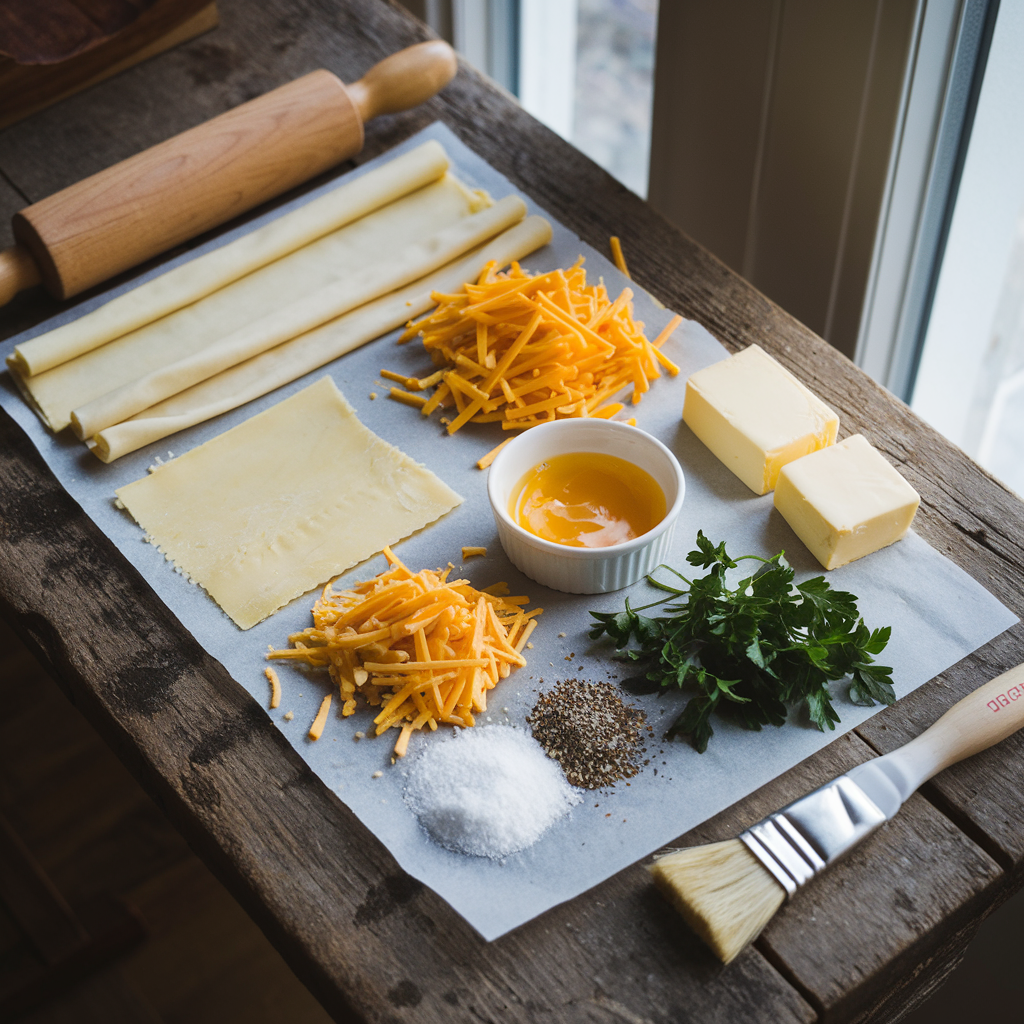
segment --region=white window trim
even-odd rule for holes
[[[1002,367],[992,364],[1003,356],[993,330],[1024,201],[1024,31],[1024,4],[1005,1],[1000,5],[974,123],[937,284],[911,407],[940,431],[972,454],[977,454],[998,389]]]
[[[916,21],[874,250],[855,354],[855,362],[899,397],[909,401],[918,369],[924,329],[931,308],[937,260],[942,256],[951,199],[955,194],[965,131],[969,131],[972,92],[990,10],[990,0],[919,0]]]
[[[919,4],[894,140],[855,356],[856,363],[876,380],[894,390],[893,367],[897,339],[903,332],[907,314],[908,290],[915,253],[920,247],[921,224],[949,80],[949,75],[962,9],[959,0],[936,0]]]
[[[564,138],[571,140],[574,114],[578,9],[577,0],[520,0],[520,37],[519,60],[520,101],[526,110]]]

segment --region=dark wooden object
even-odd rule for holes
[[[982,917],[1021,884],[1024,841],[1018,778],[1024,761],[1024,739],[1016,738],[939,776],[859,852],[783,909],[756,946],[723,970],[658,898],[639,864],[494,943],[485,944],[433,893],[409,879],[344,806],[310,773],[247,694],[193,640],[53,479],[25,437],[4,415],[0,419],[0,610],[43,656],[72,697],[280,949],[303,980],[338,1019],[380,1021],[891,1021],[925,996],[956,963]],[[924,497],[916,529],[1019,613],[1024,607],[1024,505],[820,339],[779,309],[466,66],[450,87],[421,110],[375,121],[360,159],[373,157],[437,117],[552,213],[597,247],[619,234],[635,279],[669,306],[703,323],[731,349],[757,341],[841,412],[844,434],[862,431],[898,465]],[[0,134],[0,170],[28,202],[317,66],[354,78],[385,54],[425,37],[424,28],[384,0],[222,0],[219,39],[187,45]],[[841,769],[916,733],[974,685],[1024,659],[1024,630],[1019,625],[910,697],[679,842],[727,836]],[[12,332],[56,309],[49,299],[28,295],[8,312]]]
[[[7,0],[0,8],[0,52],[23,65],[43,65],[61,62],[97,46],[126,28],[156,1],[154,0],[39,0]]]
[[[15,3],[0,4],[0,129],[138,63],[214,28],[218,22],[214,0],[139,0],[136,6],[128,0],[116,0],[111,4],[95,0],[92,8],[62,0],[48,4],[33,0],[19,0]]]

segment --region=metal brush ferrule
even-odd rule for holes
[[[740,834],[739,838],[779,882],[790,897],[804,884],[842,856],[887,820],[886,816],[857,783],[844,775],[782,809]]]

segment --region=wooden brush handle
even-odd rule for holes
[[[302,183],[357,153],[363,145],[363,121],[380,113],[397,111],[424,101],[447,83],[457,70],[454,53],[446,43],[435,41],[416,45],[385,59],[349,88],[327,70],[317,70],[98,173],[19,212],[12,220],[16,239],[30,253],[47,288],[57,299],[70,297],[206,231]],[[0,286],[0,304],[11,298]],[[8,290],[18,282],[8,276]]]
[[[1024,726],[1024,663],[989,681],[958,702],[920,736],[881,759],[895,766],[909,782],[911,792],[944,768],[996,744]]]

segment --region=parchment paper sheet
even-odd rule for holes
[[[327,686],[326,677],[277,662],[283,688],[282,706],[268,714],[318,776],[348,804],[409,873],[438,892],[488,940],[497,937],[609,877],[766,783],[875,713],[846,702],[842,684],[837,687],[841,727],[825,735],[801,720],[753,734],[719,723],[707,753],[699,756],[684,741],[660,742],[660,737],[686,699],[681,693],[630,699],[644,708],[656,732],[647,752],[651,764],[637,777],[608,792],[591,793],[532,848],[501,863],[449,853],[430,842],[402,801],[402,767],[389,764],[394,735],[354,742],[357,729],[372,735],[371,711],[341,720],[338,699],[322,739],[314,744],[305,736]],[[515,594],[529,594],[544,609],[526,669],[516,672],[489,695],[489,711],[478,724],[523,723],[537,695],[560,678],[604,679],[629,674],[611,660],[608,644],[588,641],[589,611],[620,609],[627,594],[639,605],[655,595],[644,582],[617,594],[583,597],[558,594],[521,577],[503,556],[485,493],[486,476],[473,463],[503,437],[496,425],[470,426],[452,438],[411,408],[389,401],[381,367],[416,375],[432,368],[417,342],[396,346],[397,331],[264,398],[106,466],[66,433],[54,439],[19,398],[6,371],[0,377],[0,401],[32,439],[61,482],[200,642],[264,708],[269,700],[263,653],[307,625],[314,594],[302,598],[243,634],[198,587],[189,585],[113,504],[114,489],[142,476],[158,456],[185,452],[330,372],[367,427],[427,465],[467,499],[462,506],[395,549],[413,569],[460,563],[461,545],[486,545],[489,555],[458,568],[479,588],[504,579]],[[834,587],[854,591],[868,626],[892,625],[892,640],[880,660],[893,666],[897,693],[903,696],[1017,622],[1016,617],[970,577],[913,534],[897,545],[827,575]],[[671,562],[682,570],[698,528],[736,554],[771,554],[783,547],[802,578],[822,571],[773,508],[771,495],[756,497],[699,443],[680,420],[686,375],[726,355],[720,344],[696,323],[686,322],[666,345],[666,352],[684,367],[679,378],[661,377],[634,410],[639,424],[675,451],[686,474],[687,492]],[[499,198],[516,190],[441,124],[435,124],[358,172],[432,137],[443,142],[462,180]],[[555,222],[553,243],[523,263],[536,272],[568,265],[583,253],[591,280],[602,274],[613,296],[628,283],[605,258]],[[637,313],[652,337],[671,317],[635,287]],[[96,307],[100,296],[0,346],[2,356],[22,340]],[[211,249],[326,190],[328,185],[196,251]],[[381,556],[353,570],[345,579],[364,579],[385,567]],[[414,735],[409,755],[436,738]],[[532,212],[546,213],[524,196]]]

